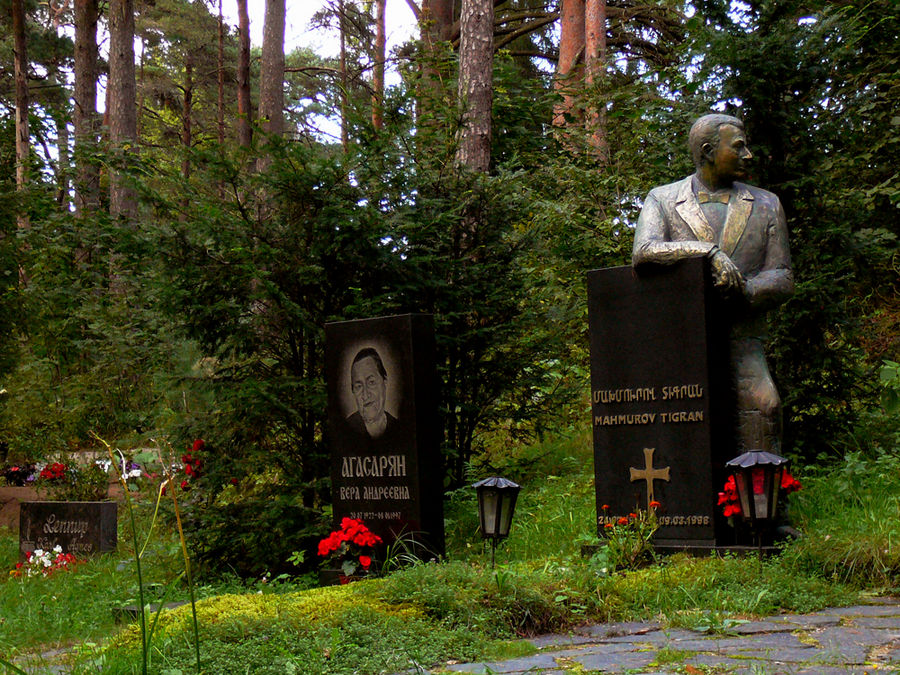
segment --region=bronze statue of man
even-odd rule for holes
[[[636,228],[632,262],[635,269],[647,263],[670,264],[687,257],[706,256],[710,261],[714,284],[734,310],[735,319],[730,330],[730,343],[732,375],[736,393],[739,452],[754,449],[778,452],[781,440],[781,402],[765,360],[764,343],[767,336],[766,311],[790,296],[794,287],[785,217],[780,201],[773,193],[739,182],[747,176],[747,165],[752,159],[741,121],[729,115],[711,114],[699,118],[690,129],[689,144],[696,170],[694,174],[679,181],[653,189],[646,198]]]

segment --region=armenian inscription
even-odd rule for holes
[[[588,273],[588,298],[591,350],[591,392],[598,530],[656,502],[660,528],[655,539],[658,544],[709,546],[718,544],[717,530],[724,530],[716,520],[714,495],[724,463],[729,457],[716,457],[729,449],[720,442],[728,427],[727,401],[730,394],[727,376],[727,344],[717,327],[711,293],[707,291],[705,260],[689,259],[674,266],[637,275],[628,267],[598,270]]]
[[[433,552],[443,551],[442,473],[437,435],[433,324],[429,315],[404,315],[326,324],[326,372],[328,403],[328,438],[332,456],[332,493],[335,524],[345,517],[360,519],[388,545],[399,536],[416,533]]]

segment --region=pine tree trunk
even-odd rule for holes
[[[146,45],[142,37],[140,40],[141,50],[139,63],[136,110],[136,141],[139,143],[142,137],[143,123],[143,115],[145,96],[145,57]]]
[[[261,130],[274,137],[282,136],[284,129],[284,80],[285,60],[284,49],[286,0],[266,0],[260,79],[259,118]],[[257,170],[263,172],[271,162],[271,157],[267,152],[263,152],[257,162]]]
[[[348,113],[348,84],[346,54],[346,36],[344,0],[338,0],[339,28],[339,36],[340,40],[339,53],[339,68],[341,88],[340,96],[341,118],[341,139],[342,149],[347,152],[349,145],[349,125],[347,117]]]
[[[30,144],[28,112],[29,107],[28,98],[27,73],[28,63],[26,49],[25,24],[25,11],[24,0],[12,0],[12,19],[14,38],[14,59],[15,97],[16,113],[15,117],[16,157],[16,189],[20,191],[26,188],[29,175],[28,171]],[[17,222],[19,227],[28,227],[28,219],[24,209],[18,209]]]
[[[578,119],[580,115],[575,108],[576,99],[581,87],[582,70],[580,64],[585,49],[585,0],[562,0],[560,15],[561,28],[559,57],[554,88],[562,95],[562,101],[554,106],[553,124],[557,126],[568,126],[567,117]]]
[[[111,149],[118,155],[117,160],[122,163],[135,146],[137,135],[136,97],[134,39],[134,15],[133,0],[109,0],[109,20],[110,42],[108,91],[109,95],[109,132]],[[137,215],[137,199],[135,191],[126,185],[120,170],[113,166],[110,171],[110,212],[113,217],[121,216],[132,221]]]
[[[444,95],[444,86],[441,81],[449,79],[449,75],[442,66],[440,42],[449,40],[453,26],[453,0],[422,0],[421,10],[418,16],[423,53],[420,58],[422,76],[418,88],[416,106],[417,125],[421,131],[439,133],[444,124],[435,116],[435,110],[440,109],[439,103]],[[418,139],[422,145],[420,154],[427,153],[431,142],[426,138]]]
[[[194,62],[192,53],[187,47],[185,50],[185,77],[183,89],[184,93],[183,99],[182,118],[182,143],[184,156],[182,162],[182,175],[186,183],[190,176],[191,168],[189,153],[192,145],[192,109],[193,87],[193,68]]]
[[[452,32],[454,15],[453,10],[454,4],[453,0],[422,0],[420,23],[422,27],[422,37],[428,47],[433,47],[436,42],[449,40]]]
[[[217,64],[217,124],[218,140],[220,147],[224,145],[225,137],[225,82],[224,47],[225,39],[224,20],[222,8],[222,0],[218,0],[218,41]]]
[[[53,118],[57,133],[57,149],[58,153],[57,172],[57,203],[63,211],[69,211],[69,177],[70,167],[68,122],[65,107],[65,100],[52,108]],[[57,85],[61,87],[60,78],[55,78]]]
[[[252,118],[250,88],[250,47],[249,18],[247,6],[247,0],[237,0],[239,20],[239,59],[237,72],[238,102],[238,142],[243,147],[250,147],[252,139],[252,133],[251,122]]]
[[[97,40],[98,0],[75,0],[74,108],[73,115],[76,155],[76,211],[80,213],[98,208],[99,202],[99,173],[97,165],[90,157],[97,144],[97,119],[96,106],[97,84]]]
[[[588,89],[599,83],[603,77],[606,60],[606,27],[607,23],[606,0],[586,0],[585,11],[585,82]],[[594,149],[598,159],[604,165],[608,163],[608,147],[606,135],[606,127],[605,111],[598,102],[586,113],[586,124],[589,142]]]
[[[461,35],[459,64],[459,101],[462,108],[462,127],[457,156],[457,163],[477,172],[487,172],[490,164],[491,150],[491,114],[493,87],[492,82],[494,9],[492,0],[463,0],[461,18]]]
[[[50,109],[57,135],[57,150],[58,156],[56,176],[57,180],[57,191],[56,202],[64,212],[69,212],[69,188],[70,166],[68,116],[69,100],[69,92],[65,82],[65,77],[60,70],[60,60],[57,56],[52,63],[53,68],[49,76],[49,82],[55,87],[56,95]],[[62,11],[65,5],[58,5],[52,2],[49,6],[52,14],[52,26],[56,36],[60,37],[61,17]]]
[[[376,13],[375,18],[376,29],[374,51],[372,114],[372,122],[374,130],[379,131],[383,128],[383,103],[385,87],[386,33],[385,13],[386,7],[386,0],[375,0]]]

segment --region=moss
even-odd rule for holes
[[[290,624],[296,631],[311,630],[323,625],[339,625],[348,612],[364,604],[368,611],[387,617],[403,619],[417,619],[425,616],[421,609],[409,603],[390,604],[374,596],[372,588],[382,584],[381,580],[368,580],[347,585],[319,588],[281,595],[265,594],[227,594],[196,602],[197,618],[202,633],[228,639],[236,631],[242,634],[275,621]],[[161,615],[153,637],[154,642],[182,631],[191,632],[191,606],[185,605]],[[111,648],[140,649],[140,625],[136,623],[129,626],[111,641]]]

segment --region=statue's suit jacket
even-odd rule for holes
[[[759,322],[752,319],[767,307],[784,299],[793,292],[793,279],[784,211],[777,196],[763,189],[735,182],[723,228],[718,238],[708,222],[692,189],[692,175],[680,181],[655,188],[647,196],[636,227],[632,261],[635,267],[647,263],[670,264],[682,258],[709,254],[716,245],[728,255],[743,275],[746,283],[744,296],[751,306],[744,323],[756,324],[758,333]]]

